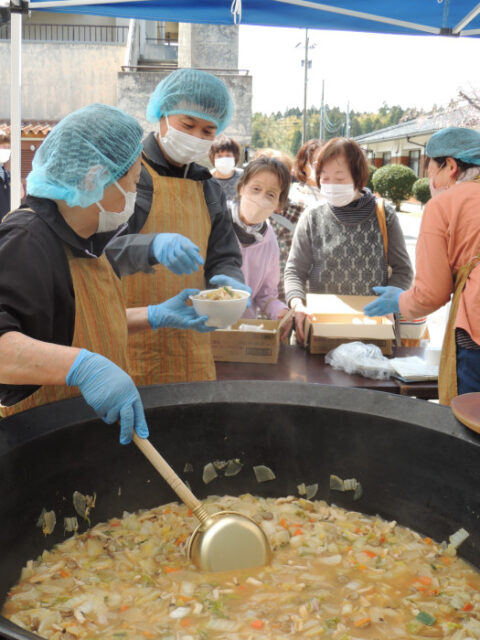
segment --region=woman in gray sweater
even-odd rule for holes
[[[305,210],[301,216],[296,228],[284,275],[287,304],[295,311],[295,318],[297,339],[303,342],[305,314],[306,292],[345,295],[373,295],[372,288],[380,283],[407,289],[412,283],[413,271],[398,218],[393,207],[387,204],[384,212],[388,242],[388,263],[385,252],[384,241],[377,214],[377,199],[366,187],[369,178],[368,164],[363,151],[355,141],[343,138],[334,138],[323,146],[316,158],[316,177],[326,202]]]

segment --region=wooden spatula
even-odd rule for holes
[[[456,418],[466,426],[475,432],[480,433],[480,392],[473,392],[460,395],[452,399],[451,404],[451,408]]]

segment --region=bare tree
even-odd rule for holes
[[[463,99],[470,105],[475,109],[480,111],[480,95],[478,92],[474,92],[470,95],[465,92],[466,91],[460,90],[459,93],[459,97]]]

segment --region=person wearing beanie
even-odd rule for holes
[[[437,131],[429,140],[425,151],[429,158],[428,173],[432,198],[425,207],[416,248],[416,276],[412,287],[407,292],[394,287],[373,287],[379,298],[365,307],[365,314],[372,316],[379,316],[398,311],[407,319],[429,314],[451,301],[450,311],[442,348],[439,376],[439,397],[442,404],[448,405],[456,395],[480,391],[480,132],[469,128],[451,127]]]

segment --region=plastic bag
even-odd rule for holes
[[[334,368],[343,370],[350,374],[358,374],[370,378],[378,380],[385,380],[392,376],[394,373],[389,361],[382,353],[380,348],[373,344],[367,344],[356,341],[343,344],[328,352],[325,357],[325,362]]]

